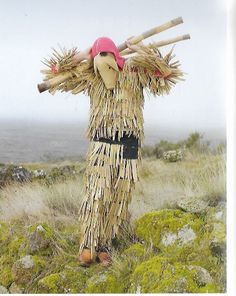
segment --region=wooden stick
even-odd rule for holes
[[[183,21],[182,17],[178,17],[178,18],[172,20],[160,26],[155,27],[147,31],[146,31],[140,35],[132,38],[130,41],[131,44],[135,44],[147,38],[164,31],[175,26],[180,24],[184,22]],[[69,78],[71,77],[71,73],[63,73],[61,74],[60,74],[56,77],[51,79],[46,82],[39,84],[38,85],[38,89],[40,93],[45,91],[59,84],[64,82]],[[126,41],[120,45],[119,44],[118,49],[120,52],[126,49],[127,49]]]
[[[178,18],[172,20],[166,23],[159,26],[153,28],[147,31],[146,31],[138,36],[132,38],[130,41],[131,44],[135,44],[147,38],[164,31],[175,26],[180,24],[184,22],[183,21],[182,17],[178,17]],[[127,46],[125,42],[118,46],[118,49],[120,52],[127,48]]]
[[[40,84],[38,84],[38,89],[40,93],[45,91],[51,88],[64,82],[71,77],[72,77],[72,74],[68,72],[66,73],[62,73],[58,75],[58,76],[47,81]]]
[[[152,43],[148,45],[148,47],[153,48],[157,48],[171,44],[181,41],[190,39],[190,35],[188,34],[180,36],[174,38],[165,40]],[[127,48],[128,49],[126,49],[120,53],[122,56],[130,54],[134,53],[133,52],[133,51]]]

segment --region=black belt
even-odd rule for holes
[[[138,146],[139,148],[138,138],[131,134],[132,135],[124,134],[118,141],[118,133],[116,133],[115,138],[116,139],[101,137],[97,137],[97,136],[93,138],[93,141],[104,142],[104,143],[113,144],[123,145],[123,158],[126,159],[137,159],[138,157]]]

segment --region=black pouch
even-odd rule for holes
[[[123,143],[123,158],[126,159],[138,159],[138,139],[131,135],[131,136],[124,139],[122,145]]]
[[[96,137],[92,140],[96,141],[108,143],[110,144],[114,144],[123,145],[123,159],[138,159],[138,149],[139,145],[138,140],[134,135],[130,135],[124,134],[123,137],[118,140],[118,135],[117,133],[115,140],[113,140],[109,138],[105,138],[99,137],[101,138]]]

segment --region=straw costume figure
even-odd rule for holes
[[[143,92],[144,88],[150,94],[156,96],[168,94],[172,87],[183,76],[178,62],[172,62],[172,49],[164,58],[155,44],[147,46],[140,43],[133,44],[132,39],[125,42],[126,54],[134,53],[130,56],[124,58],[119,50],[112,40],[106,37],[102,37],[97,39],[91,47],[84,51],[78,52],[77,49],[64,50],[60,53],[54,50],[53,57],[45,62],[49,69],[42,71],[46,76],[44,84],[38,87],[41,92],[49,88],[49,92],[64,91],[76,94],[82,92],[90,96],[90,116],[87,136],[91,142],[86,160],[87,164],[85,175],[85,194],[79,212],[79,219],[81,223],[80,262],[87,267],[93,262],[96,251],[102,265],[107,265],[111,262],[110,249],[112,239],[118,234],[121,224],[129,219],[128,205],[130,204],[135,184],[138,180],[138,169],[141,158],[140,148],[144,140],[143,119],[144,96]]]

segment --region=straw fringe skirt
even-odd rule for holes
[[[136,183],[138,180],[138,163],[141,161],[140,150],[138,150],[138,159],[127,159],[123,158],[123,145],[92,141],[87,154],[87,166],[85,174],[85,194],[79,212],[79,220],[81,224],[81,230],[80,253],[85,246],[92,250],[92,255],[99,247],[106,246],[110,246],[112,238],[116,236],[119,230],[120,223],[129,219],[128,206],[131,201],[131,195]]]

